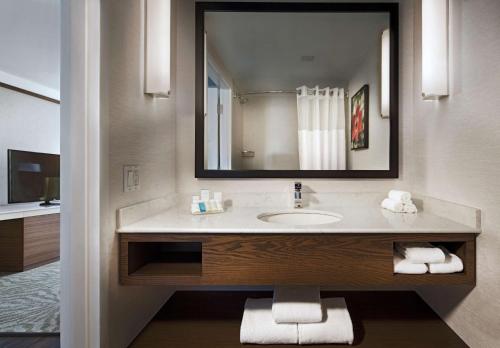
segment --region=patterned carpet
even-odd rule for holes
[[[27,271],[5,275],[0,275],[0,333],[58,333],[60,320],[59,305],[60,279],[59,261]]]

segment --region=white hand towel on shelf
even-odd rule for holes
[[[328,298],[326,299],[322,299],[324,318],[321,323],[303,324],[298,324],[298,344],[352,344],[354,339],[353,325],[344,298]]]
[[[411,193],[406,191],[396,190],[390,190],[388,194],[388,198],[393,199],[391,200],[398,201],[404,203],[410,203],[411,201]]]
[[[429,264],[429,272],[435,274],[442,274],[462,272],[464,267],[463,268],[463,263],[461,259],[456,255],[451,253],[443,247],[440,247],[445,254],[445,261],[442,263],[437,263]]]
[[[396,250],[407,260],[412,263],[418,264],[425,263],[431,264],[432,263],[443,263],[445,260],[445,255],[443,251],[438,247],[436,247],[426,242],[410,242],[406,243],[396,243]]]
[[[258,299],[249,299],[246,300],[240,331],[240,342],[243,344],[247,343],[252,344],[297,344],[298,340],[297,328],[297,324],[277,324],[274,320],[272,314],[272,306],[273,302],[272,298]]]
[[[428,269],[427,264],[423,263],[420,264],[412,263],[407,260],[398,253],[396,252],[393,257],[394,267],[394,273],[405,274],[423,274],[427,273]]]
[[[274,320],[278,323],[314,323],[321,322],[322,318],[322,312],[319,287],[305,286],[299,286],[283,287],[279,286],[274,289],[272,312]]]

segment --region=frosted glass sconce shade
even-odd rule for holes
[[[382,32],[381,43],[381,94],[380,92],[381,100],[381,116],[385,118],[390,116],[390,31],[391,30],[387,29]]]
[[[448,0],[422,0],[422,95],[424,99],[438,99],[448,95],[448,5]]]
[[[170,93],[170,46],[171,0],[146,0],[145,39],[145,93],[155,97],[168,97]]]

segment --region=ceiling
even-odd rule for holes
[[[232,76],[233,81],[240,92],[282,89],[294,89],[301,85],[344,86],[365,58],[368,52],[377,52],[381,32],[389,26],[389,14],[385,13],[277,13],[231,12],[207,12],[205,19],[208,46],[214,55],[219,57],[226,69]]]

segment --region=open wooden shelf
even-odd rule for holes
[[[430,238],[429,242],[436,246],[443,246],[450,252],[455,254],[462,259],[464,267],[463,271],[461,272],[446,274],[433,274],[429,273],[421,274],[402,274],[392,273],[396,283],[397,282],[403,284],[412,284],[433,285],[446,284],[450,285],[455,284],[464,284],[475,285],[475,239],[472,240],[466,236],[461,240],[445,241],[447,240],[435,240],[435,238]],[[400,241],[395,241],[394,244],[395,244]]]
[[[156,262],[149,262],[132,273],[131,272],[131,276],[153,276],[157,275],[188,276],[201,276],[202,270],[201,263],[190,263],[174,262],[170,263]]]
[[[169,242],[142,241],[138,242],[132,242],[128,244],[128,253],[130,262],[128,262],[128,275],[132,277],[140,277],[142,278],[150,276],[154,277],[171,276],[201,276],[202,272],[202,244],[199,242],[185,241],[187,242]]]
[[[272,292],[243,292],[239,291],[215,292],[195,292],[176,292],[132,343],[129,348],[154,348],[158,347],[181,348],[232,348],[253,347],[253,345],[242,345],[239,341],[239,332],[245,300],[249,297],[272,297]],[[345,297],[353,324],[355,341],[353,347],[366,348],[416,348],[431,347],[466,348],[467,346],[414,292],[402,291],[374,292],[322,292],[322,298],[331,297]],[[260,345],[255,347],[269,348],[274,347],[286,348],[299,347],[296,345],[288,345],[272,346]],[[352,347],[347,345],[320,345],[325,348]]]

